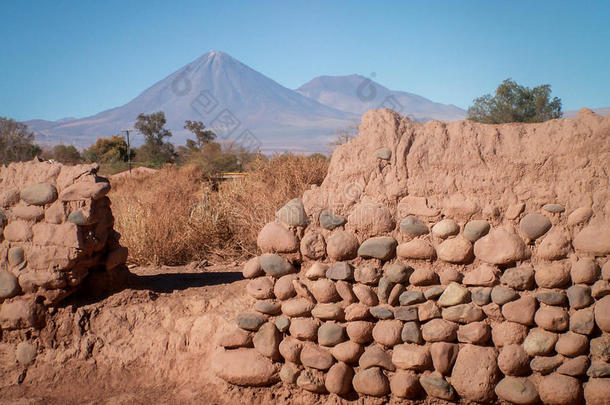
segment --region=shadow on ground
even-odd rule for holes
[[[210,286],[235,282],[243,279],[242,273],[237,271],[228,271],[226,272],[186,273],[165,273],[150,275],[137,275],[131,272],[128,278],[126,288],[138,290],[147,290],[159,293],[169,293],[184,290],[191,288]]]

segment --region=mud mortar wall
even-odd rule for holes
[[[365,114],[358,137],[334,153],[328,175],[321,187],[307,191],[302,199],[290,200],[260,232],[257,243],[263,253],[243,266],[253,307],[236,318],[236,326],[222,334],[213,363],[220,378],[241,386],[266,386],[280,381],[297,389],[351,398],[366,396],[422,400],[427,397],[453,401],[565,404],[605,404],[610,396],[610,183],[607,172],[610,159],[610,120],[582,111],[578,118],[534,125],[415,124],[389,111],[376,111]]]
[[[65,166],[58,163],[35,161],[16,163],[0,167],[0,324],[3,329],[39,328],[44,321],[45,307],[54,306],[81,287],[85,280],[91,294],[101,294],[124,279],[127,250],[119,245],[119,235],[113,229],[114,220],[110,207],[110,201],[106,195],[110,189],[107,179],[97,176],[98,165]]]

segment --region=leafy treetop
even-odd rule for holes
[[[520,85],[509,78],[503,81],[497,88],[494,96],[487,94],[474,100],[474,104],[468,109],[468,119],[476,122],[492,124],[515,122],[535,123],[561,117],[561,101],[558,97],[551,98],[551,86],[547,84],[531,88]]]

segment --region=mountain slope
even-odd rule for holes
[[[433,119],[448,121],[459,120],[465,118],[467,112],[457,107],[434,102],[418,95],[400,91],[390,90],[372,80],[359,75],[349,75],[347,76],[320,76],[303,85],[296,91],[305,96],[314,99],[321,103],[337,109],[360,115],[371,109],[385,106],[419,121],[425,121]]]
[[[43,143],[54,143],[61,141],[85,147],[95,142],[98,137],[112,135],[123,129],[132,127],[138,114],[164,111],[168,122],[167,126],[175,134],[171,141],[177,144],[184,143],[189,134],[183,127],[185,120],[201,120],[208,126],[215,129],[221,140],[238,141],[251,148],[260,148],[264,151],[288,150],[321,151],[336,128],[344,127],[359,119],[358,115],[338,110],[319,103],[281,85],[222,52],[209,52],[157,83],[123,106],[104,111],[93,116],[75,120],[51,123],[43,120],[34,120],[26,123],[37,132],[37,139]],[[245,137],[241,137],[245,130],[250,130]]]
[[[594,112],[599,115],[604,116],[610,115],[610,107],[607,107],[603,108],[596,108],[590,109]],[[571,118],[576,116],[579,112],[578,110],[569,110],[563,112],[563,118]]]

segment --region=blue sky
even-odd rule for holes
[[[148,87],[209,50],[224,51],[289,88],[296,88],[318,75],[375,74],[375,80],[392,89],[412,92],[442,103],[451,103],[467,109],[473,98],[493,90],[507,76],[528,87],[549,82],[555,95],[562,98],[565,110],[587,107],[608,107],[610,101],[610,1],[416,1],[400,2],[282,1],[204,2],[176,1],[2,1],[0,8],[0,114],[21,120],[40,118],[53,120],[68,116],[82,117],[126,103]]]

